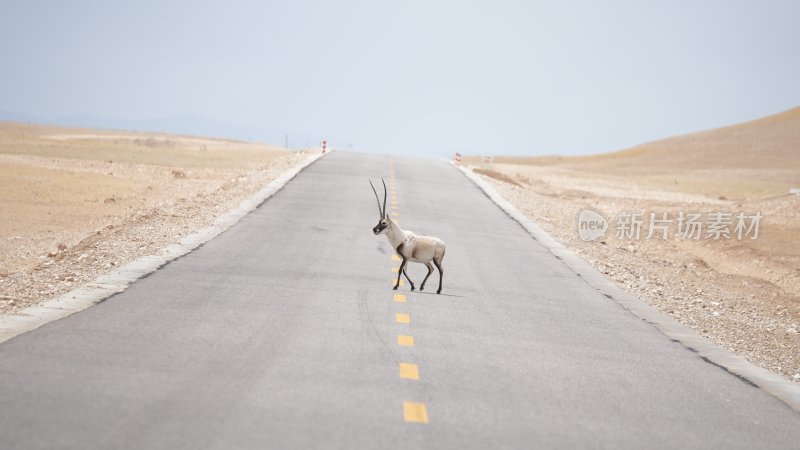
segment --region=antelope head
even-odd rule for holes
[[[374,234],[377,235],[385,233],[387,228],[389,227],[390,219],[386,216],[385,209],[386,209],[387,191],[385,183],[382,178],[384,190],[384,200],[382,206],[377,193],[370,180],[370,184],[375,195],[378,206],[379,216],[379,221],[377,225],[373,229]]]

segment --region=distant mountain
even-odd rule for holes
[[[287,144],[288,137],[288,147],[296,149],[319,145],[320,141],[324,139],[331,141],[331,137],[326,137],[320,134],[266,127],[240,126],[223,122],[192,114],[179,114],[172,117],[141,119],[117,118],[86,114],[49,118],[0,111],[0,120],[8,121],[89,128],[111,129],[116,130],[162,132],[166,133],[234,139],[246,141],[256,141],[283,146]],[[345,147],[346,143],[339,146]]]
[[[780,113],[733,125],[671,137],[612,152],[586,156],[500,157],[493,158],[495,163],[525,164],[545,166],[558,165],[612,172],[633,169],[651,170],[655,168],[684,169],[768,169],[800,171],[800,106]]]
[[[734,125],[672,137],[639,145],[620,151],[584,158],[593,162],[605,161],[616,167],[637,167],[641,166],[704,169],[732,168],[737,169],[766,168],[800,170],[800,106],[787,111]]]
[[[0,121],[8,121],[24,123],[48,123],[44,118],[29,115],[13,113],[12,112],[0,111]]]

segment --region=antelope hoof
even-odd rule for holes
[[[439,289],[438,291],[437,289],[437,294],[441,294],[441,289]]]
[[[414,292],[415,288],[412,284],[411,289],[412,292],[413,290]]]
[[[393,290],[397,290],[398,288],[397,284],[396,286],[393,287]]]

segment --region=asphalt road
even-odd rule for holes
[[[800,415],[770,395],[704,360],[594,290],[513,222],[461,173],[443,162],[395,157],[400,226],[442,238],[447,244],[443,295],[391,290],[396,262],[385,237],[372,235],[378,212],[367,179],[390,178],[390,157],[336,152],[318,161],[229,231],[101,304],[0,344],[0,449],[70,448],[145,449],[250,448],[699,448],[800,448]],[[426,268],[411,264],[411,277],[420,282]],[[434,273],[427,289],[437,286]]]

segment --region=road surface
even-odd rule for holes
[[[444,162],[336,152],[311,165],[281,191],[223,235],[132,285],[128,290],[86,310],[0,344],[0,449],[72,448],[83,449],[380,448],[699,448],[800,448],[800,415],[772,396],[706,361],[593,289],[511,220],[461,173]],[[368,181],[396,175],[397,218],[402,227],[435,235],[447,242],[443,296],[433,294],[437,280],[434,272],[425,292],[391,291],[396,263],[385,237],[371,234],[379,217]],[[423,265],[411,264],[410,273],[418,283],[426,271]]]

